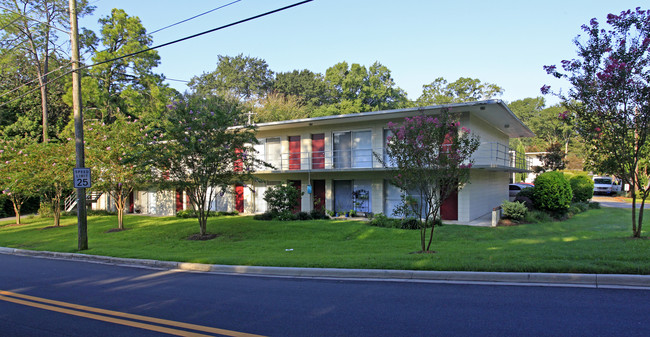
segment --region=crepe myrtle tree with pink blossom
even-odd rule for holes
[[[572,125],[588,145],[587,165],[597,172],[614,175],[630,186],[632,198],[632,233],[635,238],[641,238],[644,203],[650,192],[647,170],[644,160],[650,155],[650,145],[647,140],[650,127],[650,11],[637,9],[622,11],[619,15],[607,14],[606,26],[602,26],[596,18],[581,27],[585,35],[580,35],[573,41],[577,47],[577,57],[570,60],[563,60],[560,67],[553,65],[544,67],[548,74],[568,81],[572,87],[566,92],[554,91],[547,84],[541,88],[542,94],[554,94],[560,98],[567,110],[557,117]],[[642,200],[637,216],[636,206],[637,190]]]
[[[142,135],[147,133],[147,127],[138,120],[124,115],[118,114],[110,125],[94,119],[84,124],[86,160],[86,167],[91,167],[92,189],[96,191],[101,191],[108,194],[114,202],[117,213],[117,230],[124,230],[124,214],[129,197],[135,188],[145,186],[150,183],[151,171],[148,166],[127,161],[139,147],[142,140]]]
[[[219,194],[222,196],[237,184],[244,185],[257,180],[252,174],[255,167],[271,166],[255,157],[254,145],[258,143],[255,134],[255,125],[240,125],[246,122],[245,112],[240,104],[217,96],[204,96],[188,94],[177,99],[167,106],[168,111],[160,128],[148,130],[143,133],[143,151],[137,156],[156,169],[158,182],[161,187],[169,187],[185,191],[189,197],[191,205],[198,215],[199,229],[199,238],[205,238],[207,234],[207,220],[209,209]]]
[[[404,213],[409,213],[419,221],[421,252],[430,252],[435,227],[443,201],[466,184],[470,178],[470,169],[473,163],[471,156],[479,148],[479,138],[468,129],[460,126],[457,115],[444,108],[440,114],[434,116],[420,115],[405,118],[402,124],[389,122],[387,126],[392,135],[388,137],[386,149],[388,159],[376,157],[388,167],[394,167],[391,182],[406,193],[412,194],[410,198],[403,198],[401,208]]]
[[[34,175],[30,178],[30,182],[34,185],[36,192],[41,198],[41,202],[48,204],[51,209],[54,220],[53,227],[59,227],[62,208],[62,202],[66,192],[70,192],[73,188],[72,179],[72,173],[75,163],[75,155],[74,142],[70,141],[65,141],[51,140],[46,143],[36,143],[29,146],[28,150],[32,159],[31,164],[34,170]]]
[[[36,171],[32,163],[33,158],[28,151],[29,141],[25,139],[16,139],[12,140],[0,140],[0,189],[2,194],[10,200],[11,200],[16,218],[16,225],[21,223],[20,217],[22,206],[28,198],[36,195],[37,191],[32,179]]]

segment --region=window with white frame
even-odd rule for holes
[[[333,132],[333,160],[334,168],[368,168],[372,167],[372,153],[371,130],[364,130],[360,131]]]
[[[281,170],[281,142],[279,137],[274,137],[272,138],[259,139],[259,144],[254,145],[254,148],[257,152],[257,158],[266,162],[274,167],[273,170]],[[270,169],[263,166],[258,167],[259,170],[267,170]]]

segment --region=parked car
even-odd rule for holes
[[[514,200],[519,192],[524,189],[527,188],[533,187],[535,185],[528,183],[515,183],[513,184],[509,184],[509,201],[514,201]]]
[[[611,177],[601,176],[593,177],[594,185],[594,191],[593,189],[594,194],[602,194],[611,195],[621,191],[621,185],[618,181]]]

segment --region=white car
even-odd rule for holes
[[[593,177],[594,184],[594,188],[593,190],[594,194],[600,194],[613,195],[621,190],[621,184],[614,179],[610,177],[602,176]]]

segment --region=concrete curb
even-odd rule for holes
[[[389,270],[373,269],[306,268],[294,267],[280,267],[217,265],[143,259],[122,258],[81,254],[77,253],[66,253],[28,250],[0,247],[0,254],[14,255],[91,262],[118,265],[138,266],[165,269],[176,269],[190,271],[220,273],[218,274],[309,278],[354,279],[404,281],[428,281],[446,283],[496,283],[526,285],[559,285],[601,288],[625,287],[642,288],[650,288],[650,275],[596,274],[531,273],[499,272],[432,271]]]

